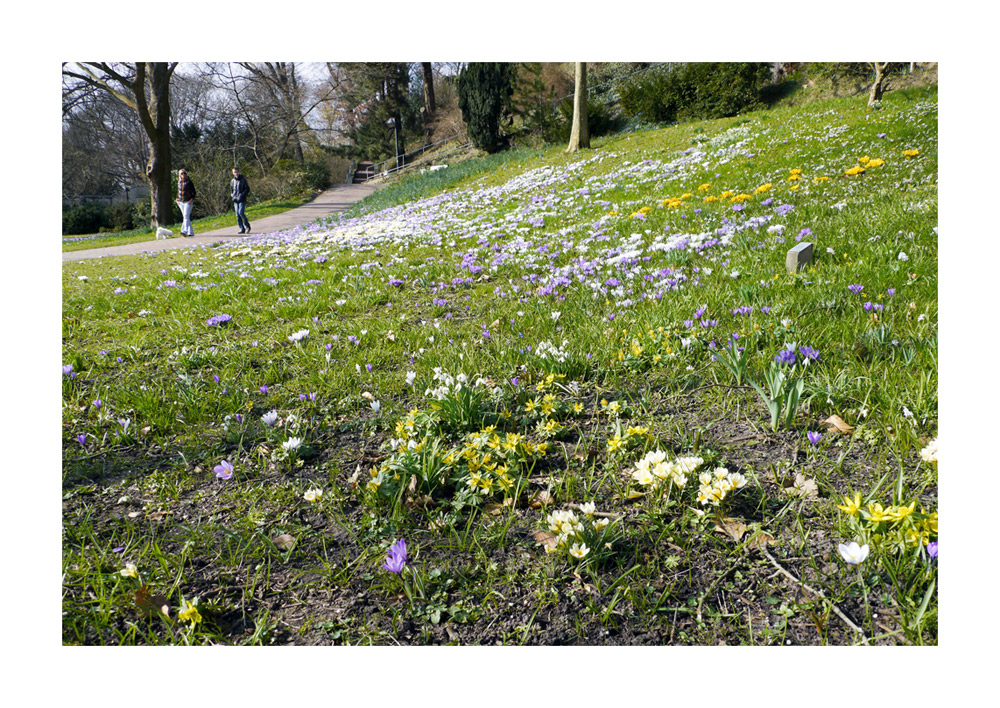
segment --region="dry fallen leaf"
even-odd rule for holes
[[[272,541],[277,548],[281,550],[291,550],[294,546],[297,540],[291,535],[286,533],[275,537]]]
[[[539,543],[545,546],[556,548],[557,542],[557,537],[553,534],[547,531],[541,530],[536,530],[532,532],[533,538]]]
[[[787,476],[782,482],[783,491],[790,495],[809,499],[818,497],[818,488],[815,480],[806,478],[803,474],[797,473],[793,482]]]
[[[144,585],[135,592],[135,600],[138,607],[149,616],[161,614],[169,619],[169,604],[167,598],[161,595],[152,593],[148,585]]]
[[[535,509],[540,508],[553,502],[553,497],[547,490],[540,490],[533,495],[529,501],[528,508]]]
[[[729,536],[735,541],[739,541],[745,533],[748,525],[736,519],[726,517],[721,520],[721,526],[719,522],[715,522],[715,530]]]
[[[836,415],[832,415],[820,423],[826,430],[836,430],[846,435],[851,433],[855,428],[846,423],[843,419]]]
[[[762,550],[766,548],[767,544],[775,540],[775,538],[769,534],[763,531],[760,531],[747,541],[747,547],[753,549]]]

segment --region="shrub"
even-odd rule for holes
[[[107,222],[106,209],[104,205],[98,202],[86,202],[63,210],[63,225],[62,230],[64,235],[72,235],[97,233]]]
[[[107,218],[107,225],[110,230],[114,232],[127,231],[137,227],[134,221],[134,212],[133,205],[128,203],[111,204],[106,210]]]
[[[305,187],[312,190],[323,189],[329,186],[331,179],[330,168],[327,162],[318,160],[305,162],[302,167],[303,173],[303,182]]]
[[[591,137],[597,137],[615,132],[622,127],[623,122],[619,116],[615,115],[607,105],[598,102],[588,101],[587,106],[588,128]],[[559,103],[558,108],[562,119],[557,125],[556,141],[565,143],[569,140],[572,126],[573,110],[573,99],[567,98]]]
[[[689,63],[657,73],[647,74],[627,83],[621,90],[622,109],[627,116],[647,122],[669,122],[686,119],[727,117],[759,107],[761,103],[761,91],[771,79],[771,66],[767,63]]]

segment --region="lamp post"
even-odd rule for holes
[[[386,124],[392,125],[394,131],[395,149],[395,158],[396,168],[399,168],[399,157],[398,134],[397,127],[395,117],[390,117]]]

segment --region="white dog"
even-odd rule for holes
[[[172,238],[175,237],[171,230],[162,227],[158,227],[156,233],[156,240]]]

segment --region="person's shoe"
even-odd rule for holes
[[[246,233],[245,231],[241,229],[241,230],[238,231],[238,234],[242,235]]]
[[[249,234],[251,230],[251,227],[249,222],[247,222],[246,230],[246,234],[247,232]]]

